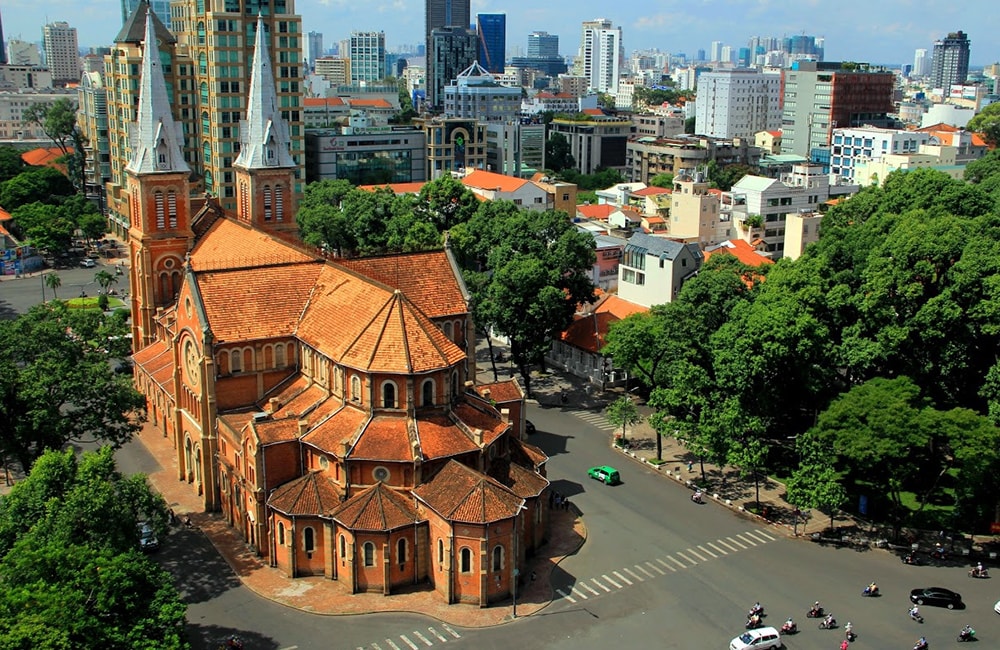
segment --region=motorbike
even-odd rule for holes
[[[915,645],[913,649],[914,650],[927,650],[929,646],[929,644],[925,641],[918,641]]]
[[[968,630],[961,630],[957,638],[957,642],[970,642],[975,640],[975,635],[976,633],[974,629],[969,628]]]
[[[763,626],[763,621],[759,615],[755,615],[748,617],[745,626],[747,630],[759,628]]]
[[[908,612],[911,619],[919,623],[924,623],[924,619],[922,615],[918,613],[915,613],[911,610]]]
[[[812,608],[808,610],[806,616],[809,618],[818,618],[823,617],[824,611],[822,607],[817,608]]]
[[[845,633],[846,640],[849,642],[853,642],[856,640],[857,636],[853,631],[854,630],[846,630]]]
[[[917,556],[913,553],[908,553],[902,557],[902,563],[910,565],[919,565],[920,561]]]
[[[937,547],[930,551],[930,556],[935,559],[942,560],[947,560],[947,554],[946,550],[940,547]]]
[[[978,567],[974,567],[968,571],[969,577],[974,578],[989,578],[989,574],[988,569],[984,568],[980,570]]]
[[[794,634],[798,631],[796,623],[792,622],[790,623],[786,621],[780,629],[780,632],[784,634]]]
[[[748,611],[748,617],[756,615],[758,616],[762,616],[764,612],[764,608],[758,603],[751,607]]]
[[[703,495],[701,491],[697,491],[691,495],[691,501],[699,504],[703,503]]]
[[[870,585],[863,590],[862,595],[864,597],[880,597],[880,592],[877,586],[873,588]]]
[[[818,628],[821,629],[833,629],[837,627],[836,618],[828,617],[819,623]]]

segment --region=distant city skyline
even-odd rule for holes
[[[716,0],[645,0],[613,6],[593,0],[524,6],[524,3],[499,0],[472,0],[472,23],[477,13],[507,13],[507,48],[525,50],[529,33],[543,30],[560,37],[560,54],[574,55],[578,47],[582,22],[604,17],[622,28],[625,53],[640,49],[653,49],[694,58],[698,50],[708,50],[714,40],[738,49],[754,36],[790,36],[805,34],[825,38],[825,60],[849,60],[898,65],[912,64],[916,48],[931,49],[935,41],[954,31],[965,30],[971,42],[971,65],[976,68],[1000,60],[1000,44],[994,36],[1000,29],[1000,15],[987,0],[972,0],[956,5],[954,14],[943,18],[939,4],[930,0],[888,0],[878,3],[856,0],[842,0],[833,12],[817,0],[797,4],[772,3],[767,0]],[[348,38],[351,31],[385,31],[387,49],[394,51],[402,45],[420,46],[424,30],[425,0],[378,0],[361,4],[346,0],[296,0],[296,11],[302,16],[304,32],[322,32],[328,45]],[[121,26],[121,3],[104,0],[8,0],[0,5],[5,38],[40,42],[43,24],[64,20],[78,30],[80,47],[109,46]]]

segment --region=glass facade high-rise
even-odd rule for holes
[[[503,73],[505,62],[506,40],[506,14],[477,14],[477,29],[479,40],[479,51],[478,60],[481,66],[491,73]]]
[[[529,34],[527,48],[527,58],[542,58],[559,57],[559,36],[550,34],[543,31],[537,31]]]
[[[426,0],[425,9],[425,39],[427,63],[426,68],[427,98],[430,105],[435,106],[439,104],[440,94],[443,90],[444,85],[453,79],[455,74],[464,69],[478,56],[478,42],[472,58],[450,72],[451,76],[438,85],[436,95],[433,81],[447,74],[435,69],[436,61],[440,58],[449,58],[445,53],[440,56],[433,51],[432,33],[435,29],[444,28],[459,28],[468,32],[471,24],[470,0]]]
[[[168,29],[172,29],[170,17],[170,0],[121,0],[121,7],[122,23],[124,24],[132,14],[141,2],[147,2],[151,7],[155,14]]]
[[[970,49],[970,42],[964,32],[959,31],[948,34],[946,38],[936,41],[934,45],[931,78],[932,87],[936,89],[941,88],[947,96],[951,85],[964,84],[968,76]]]
[[[364,82],[375,82],[385,77],[386,54],[385,47],[385,33],[381,31],[377,32],[371,31],[360,32],[355,30],[350,36],[349,50],[350,68],[350,83],[354,85]]]
[[[478,57],[478,36],[474,30],[458,27],[443,27],[433,30],[430,51],[433,57],[428,60],[429,73],[426,79],[428,103],[438,110],[443,106],[445,87],[459,76],[457,75],[470,66]]]

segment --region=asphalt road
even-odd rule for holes
[[[237,631],[247,640],[246,650],[370,648],[376,650],[448,647],[485,649],[536,648],[576,650],[647,647],[724,649],[742,629],[746,611],[757,599],[766,607],[766,623],[778,626],[790,614],[800,624],[800,634],[786,639],[787,648],[837,648],[843,636],[842,625],[850,619],[859,637],[851,648],[909,649],[922,633],[934,649],[955,646],[958,629],[968,621],[987,648],[1000,638],[1000,619],[991,609],[1000,592],[991,580],[969,580],[964,566],[906,566],[887,552],[835,549],[789,538],[713,504],[695,505],[685,489],[608,449],[608,429],[593,425],[569,410],[529,407],[529,416],[540,430],[531,440],[549,452],[548,477],[584,514],[590,537],[580,552],[564,561],[554,575],[554,585],[562,594],[541,613],[491,630],[452,629],[418,615],[317,616],[272,604],[242,587],[200,531],[183,529],[170,534],[155,557],[174,574],[189,604],[189,630],[197,648],[215,648],[211,641]],[[925,624],[912,623],[906,615],[910,588],[932,585],[950,587],[963,594],[969,608],[960,612],[923,606]],[[123,449],[118,458],[124,471],[151,471],[157,463],[135,442]],[[623,484],[612,488],[586,478],[587,466],[610,463],[622,471]],[[818,599],[842,624],[836,631],[817,630],[816,620],[804,618],[806,608]],[[875,599],[861,598],[861,589],[872,580],[878,581],[884,596]]]
[[[43,297],[47,300],[53,299],[52,290],[45,286],[42,275],[37,273],[29,276],[4,279],[0,284],[0,318],[12,319],[28,311],[30,307],[41,302]],[[113,266],[105,264],[103,260],[96,260],[97,266],[93,268],[83,268],[77,267],[47,271],[45,273],[58,273],[62,284],[55,292],[58,297],[65,299],[79,296],[82,291],[86,291],[88,295],[95,296],[100,288],[95,279],[95,274],[102,269],[114,272]],[[119,282],[112,286],[117,289],[127,288],[127,276],[116,276]]]

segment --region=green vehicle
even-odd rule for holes
[[[607,485],[616,485],[621,482],[619,472],[615,468],[608,466],[599,466],[595,467],[591,467],[588,471],[588,477],[601,481]]]

